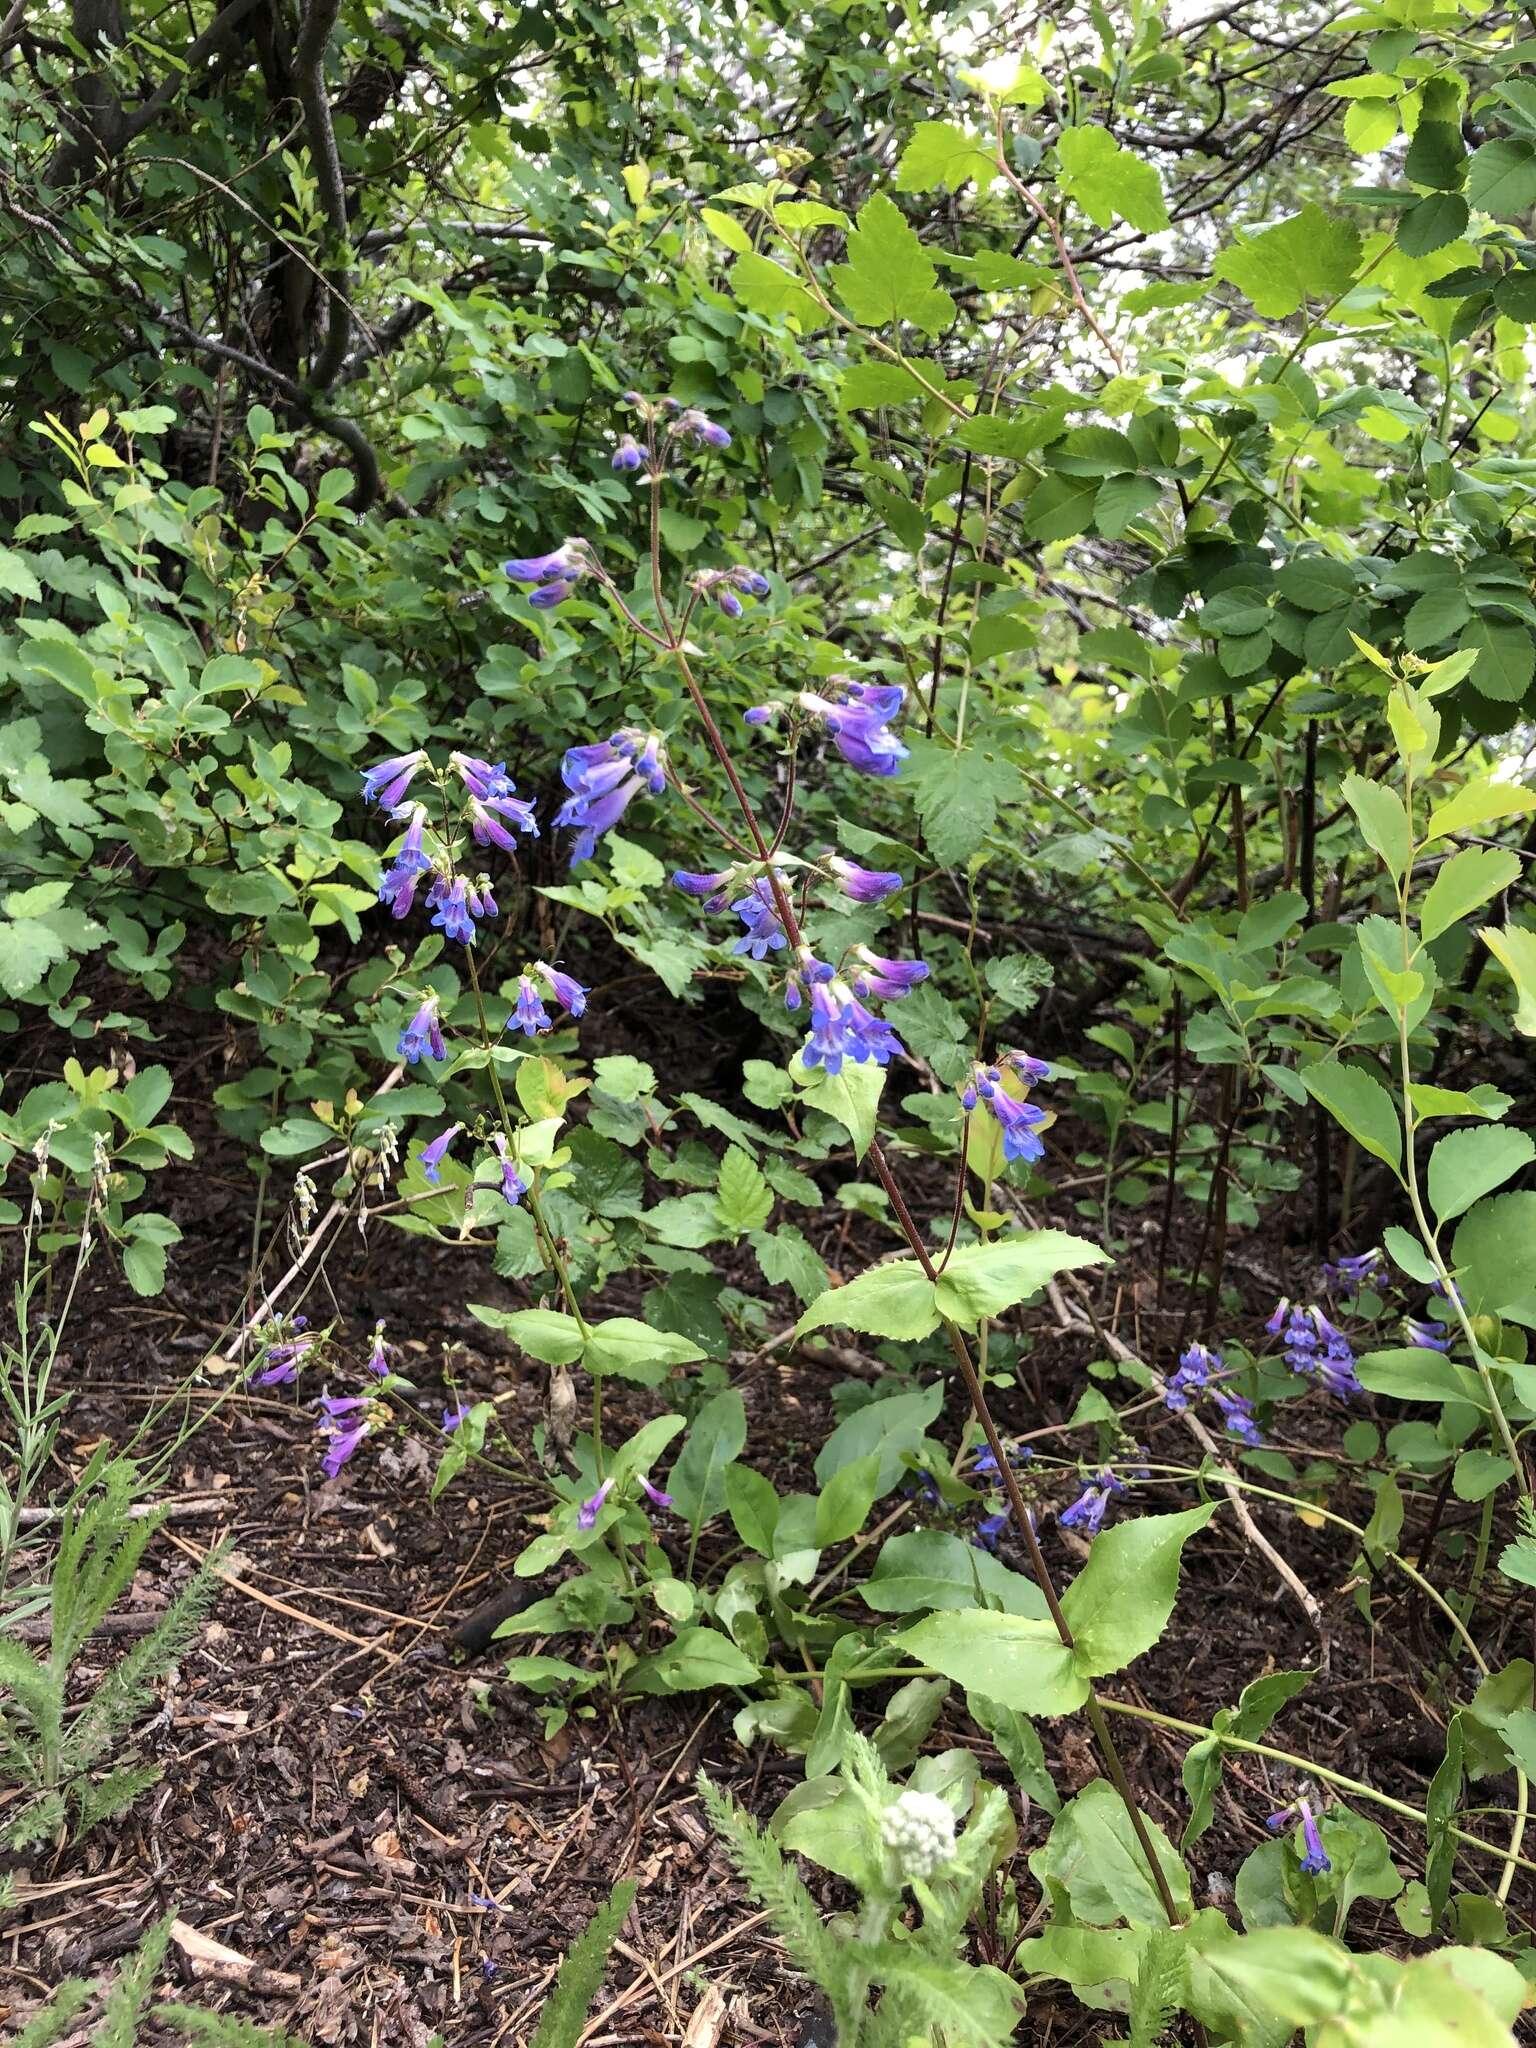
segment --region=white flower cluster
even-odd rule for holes
[[[890,1851],[907,1879],[923,1880],[930,1877],[952,1859],[957,1845],[953,1812],[943,1799],[921,1791],[905,1790],[881,1817],[881,1839],[886,1849]]]

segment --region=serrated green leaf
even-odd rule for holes
[[[1296,214],[1268,229],[1239,230],[1232,244],[1217,256],[1213,276],[1233,284],[1248,297],[1256,312],[1267,318],[1288,317],[1310,301],[1335,298],[1351,284],[1360,255],[1360,235],[1353,225],[1328,214],[1312,201]]]
[[[1061,187],[1098,227],[1110,228],[1117,216],[1142,232],[1156,232],[1169,226],[1161,180],[1155,167],[1121,147],[1105,126],[1065,128],[1057,138],[1056,147]]]
[[[832,275],[838,294],[851,315],[862,324],[877,328],[908,323],[931,337],[943,331],[954,318],[954,300],[936,284],[936,266],[892,200],[879,192],[865,203],[847,240],[848,262],[835,268]]]

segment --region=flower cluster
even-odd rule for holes
[[[516,1003],[509,1021],[530,1038],[552,1030],[552,1021],[542,1000],[537,981],[542,981],[558,1005],[574,1018],[580,1018],[586,1009],[588,990],[573,977],[539,960],[520,976]]]
[[[1111,1469],[1106,1467],[1101,1469],[1086,1482],[1078,1498],[1059,1514],[1061,1526],[1081,1529],[1090,1536],[1097,1534],[1102,1527],[1111,1498],[1125,1495],[1127,1488]]]
[[[619,821],[631,800],[643,788],[660,795],[666,784],[664,745],[660,734],[622,727],[605,741],[575,746],[566,751],[561,764],[562,781],[571,793],[556,815],[555,826],[575,828],[578,835],[570,857],[573,868],[591,857],[599,837]]]
[[[1288,1367],[1297,1374],[1315,1378],[1324,1389],[1345,1401],[1361,1391],[1355,1368],[1354,1354],[1347,1338],[1319,1308],[1282,1298],[1266,1325],[1268,1333],[1282,1337],[1282,1354]]]
[[[1218,1407],[1227,1430],[1255,1448],[1262,1447],[1263,1439],[1250,1400],[1222,1385],[1227,1370],[1221,1353],[1196,1341],[1181,1355],[1177,1371],[1165,1382],[1164,1404],[1172,1412],[1182,1412],[1190,1406],[1191,1399],[1207,1393]]]
[[[1301,1870],[1307,1875],[1316,1876],[1328,1873],[1332,1869],[1331,1861],[1324,1848],[1311,1804],[1307,1799],[1302,1798],[1267,1817],[1266,1825],[1272,1833],[1279,1833],[1291,1825],[1293,1816],[1299,1817],[1302,1832],[1303,1852],[1300,1861]]]
[[[494,1179],[488,1182],[475,1180],[473,1185],[497,1187],[510,1207],[516,1207],[528,1190],[528,1185],[516,1168],[503,1132],[492,1132],[490,1142],[495,1154]],[[426,1179],[433,1186],[440,1185],[442,1163],[463,1128],[462,1124],[455,1122],[444,1129],[437,1137],[424,1147],[418,1156]]]
[[[693,579],[692,588],[697,596],[712,601],[726,617],[739,618],[743,611],[740,593],[759,599],[768,595],[771,586],[766,576],[755,570],[739,566],[726,569],[710,569],[699,572]]]
[[[960,1098],[967,1114],[981,1107],[995,1119],[1002,1131],[1004,1160],[1032,1162],[1043,1157],[1044,1148],[1038,1132],[1051,1120],[1049,1113],[1026,1100],[1029,1086],[1050,1076],[1049,1065],[1021,1052],[1008,1050],[992,1066],[976,1061]],[[1020,1092],[1012,1092],[1005,1084],[1005,1076],[1013,1076]]]
[[[909,1788],[903,1791],[880,1817],[880,1839],[903,1879],[921,1882],[930,1878],[952,1861],[956,1852],[955,1816],[948,1803],[937,1795]]]
[[[978,1520],[974,1541],[982,1548],[995,1553],[1002,1534],[1011,1519],[1011,1506],[1005,1504],[1001,1509],[994,1509]],[[1001,1469],[990,1446],[984,1446],[975,1456],[972,1466],[973,1477],[995,1478]],[[1009,1466],[1016,1466],[1029,1462],[1033,1456],[1032,1447],[1016,1444],[1005,1447]],[[1031,1514],[1031,1527],[1035,1520]]]
[[[254,1375],[255,1385],[262,1386],[294,1383],[299,1369],[317,1342],[319,1334],[309,1328],[307,1319],[302,1313],[288,1319],[285,1334],[282,1325],[278,1326],[277,1340],[268,1344],[264,1352],[263,1369]]]
[[[1321,1271],[1323,1286],[1337,1299],[1354,1302],[1363,1291],[1381,1292],[1389,1283],[1390,1270],[1383,1251],[1378,1247],[1357,1255],[1347,1255],[1323,1264]]]
[[[548,553],[531,557],[510,559],[503,564],[504,572],[512,581],[532,586],[528,602],[539,609],[552,609],[565,601],[583,578],[596,573],[597,565],[587,542],[579,537],[570,537]]]
[[[861,772],[883,777],[895,776],[909,751],[890,729],[904,702],[905,686],[898,684],[873,684],[835,676],[826,685],[833,695],[803,690],[795,699],[796,708],[823,727],[844,759]],[[777,701],[752,707],[745,714],[745,721],[752,726],[764,726],[789,707]]]
[[[364,772],[364,800],[383,804],[393,821],[404,825],[404,834],[383,877],[378,894],[396,919],[404,919],[413,907],[418,887],[426,876],[432,877],[424,900],[433,913],[430,923],[448,938],[468,945],[474,943],[477,922],[499,915],[489,876],[482,872],[472,879],[457,869],[452,847],[429,838],[429,814],[426,804],[404,802],[411,781],[429,759],[423,749],[389,759]],[[516,854],[519,835],[539,836],[533,804],[516,796],[514,784],[503,766],[456,750],[448,761],[462,788],[461,822],[468,824],[474,844]]]

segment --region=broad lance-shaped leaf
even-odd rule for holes
[[[935,1281],[929,1281],[915,1259],[895,1260],[866,1271],[845,1286],[822,1294],[799,1319],[798,1332],[836,1324],[876,1336],[913,1341],[931,1334],[943,1318],[972,1329],[982,1317],[996,1317],[1036,1292],[1059,1273],[1107,1261],[1109,1255],[1086,1240],[1062,1232],[1047,1230],[1022,1233],[957,1249]]]
[[[980,1318],[997,1316],[1037,1292],[1060,1273],[1110,1261],[1109,1254],[1088,1241],[1060,1231],[1039,1229],[961,1248],[954,1252],[938,1278],[935,1297],[939,1313],[966,1327],[973,1327]]]
[[[484,1324],[509,1336],[520,1349],[544,1363],[559,1366],[573,1363],[581,1354],[584,1335],[574,1318],[565,1313],[541,1309],[506,1311],[487,1305],[470,1303],[468,1311]]]
[[[1061,1604],[1075,1641],[1074,1666],[1087,1679],[1116,1672],[1157,1643],[1171,1616],[1176,1598],[1182,1549],[1189,1537],[1207,1524],[1217,1509],[1213,1502],[1177,1514],[1141,1517],[1120,1523],[1096,1537],[1086,1566],[1066,1591]]]
[[[901,1650],[960,1684],[1030,1715],[1055,1716],[1073,1712],[1087,1699],[1090,1688],[1052,1622],[1021,1615],[974,1610],[937,1612],[891,1639]]]
[[[1402,1157],[1402,1133],[1398,1115],[1387,1089],[1363,1069],[1346,1066],[1334,1059],[1325,1059],[1301,1070],[1300,1079],[1307,1090],[1363,1148],[1389,1165],[1400,1176]]]

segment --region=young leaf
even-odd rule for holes
[[[1536,1037],[1536,932],[1524,927],[1508,926],[1503,929],[1481,928],[1479,935],[1509,975],[1516,993],[1515,1029],[1523,1035]]]
[[[1118,1524],[1095,1539],[1088,1562],[1063,1597],[1063,1609],[1074,1637],[1076,1668],[1089,1679],[1117,1671],[1157,1642],[1171,1615],[1176,1598],[1182,1548],[1190,1536],[1207,1524],[1217,1509],[1214,1502],[1176,1514],[1141,1517]]]
[[[1516,853],[1501,849],[1475,847],[1456,852],[1438,871],[1425,898],[1420,914],[1420,930],[1425,941],[1433,940],[1494,895],[1507,888],[1518,876],[1522,865]]]
[[[938,1612],[893,1637],[893,1642],[920,1663],[928,1664],[956,1682],[1032,1715],[1054,1716],[1074,1711],[1089,1696],[1089,1682],[1075,1667],[1072,1653],[1061,1641],[1053,1622],[1025,1616],[971,1610]]]
[[[1452,1132],[1438,1141],[1429,1158],[1427,1181],[1431,1204],[1442,1222],[1463,1214],[1476,1201],[1504,1183],[1536,1157],[1536,1143],[1527,1132],[1504,1126],[1486,1126]]]
[[[1112,227],[1116,214],[1134,228],[1153,233],[1169,226],[1161,180],[1155,167],[1122,148],[1104,126],[1065,128],[1056,141],[1061,187],[1101,229]]]
[[[1109,1254],[1085,1240],[1053,1229],[1022,1232],[958,1249],[939,1274],[934,1298],[939,1313],[971,1329],[980,1318],[997,1316],[1039,1291],[1057,1274],[1109,1261]]]
[[[1412,836],[1409,818],[1401,798],[1389,787],[1354,774],[1344,776],[1342,787],[1344,796],[1357,818],[1366,841],[1381,858],[1394,878],[1400,878],[1406,871],[1412,857]]]
[[[1305,1088],[1345,1129],[1364,1148],[1399,1173],[1402,1156],[1402,1136],[1398,1115],[1387,1089],[1362,1069],[1345,1066],[1331,1058],[1302,1069],[1299,1075]]]
[[[725,1228],[739,1236],[760,1228],[772,1213],[773,1197],[760,1170],[746,1152],[737,1146],[731,1146],[721,1163],[717,1204],[720,1221]]]

